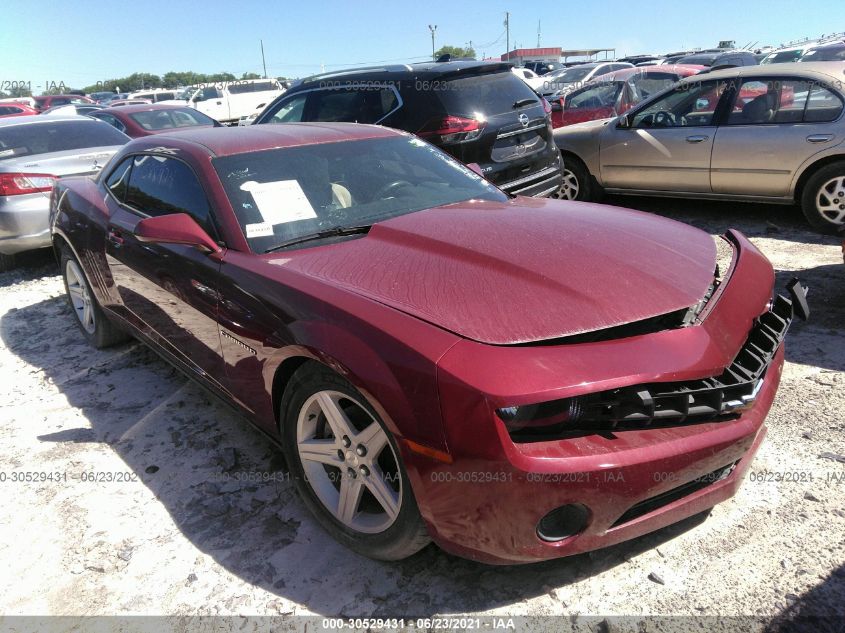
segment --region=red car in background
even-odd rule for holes
[[[185,106],[173,105],[134,104],[124,106],[104,108],[88,115],[106,122],[133,138],[169,132],[178,129],[200,127],[220,127],[220,123],[195,109]]]
[[[39,113],[40,111],[24,103],[10,102],[0,102],[0,118],[7,117],[21,116],[34,115]]]
[[[299,123],[191,130],[132,140],[96,178],[62,178],[51,197],[51,224],[73,321],[97,348],[121,341],[127,330],[239,410],[283,448],[292,483],[316,518],[338,541],[369,557],[392,560],[410,556],[432,539],[449,552],[489,563],[520,563],[575,554],[631,539],[705,510],[735,494],[766,432],[764,420],[776,393],[784,360],[783,340],[794,313],[806,316],[805,290],[795,281],[788,297],[772,297],[774,269],[752,243],[736,231],[717,238],[690,226],[649,214],[591,204],[507,195],[447,154],[410,134],[375,125]],[[179,482],[181,464],[173,463],[161,473]]]
[[[681,78],[696,74],[707,68],[703,66],[679,65],[659,65],[655,66],[629,68],[600,76],[595,78],[587,85],[566,95],[556,103],[552,103],[552,124],[554,128],[605,118],[611,118],[622,114],[641,101],[672,86]]]
[[[70,95],[49,95],[33,97],[36,103],[36,107],[40,112],[54,106],[73,104],[94,104],[95,102],[90,98],[78,95],[68,94]]]

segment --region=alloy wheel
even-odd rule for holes
[[[563,172],[563,181],[558,195],[559,199],[570,200],[576,200],[580,190],[578,179],[573,172],[565,168]]]
[[[94,333],[96,327],[93,300],[83,273],[78,265],[75,261],[69,260],[66,265],[65,273],[68,291],[75,313],[81,324],[84,330],[90,334]]]
[[[307,482],[325,508],[346,527],[362,533],[379,533],[390,527],[398,516],[402,503],[402,483],[398,460],[385,431],[376,419],[357,401],[342,392],[325,390],[315,393],[302,404],[297,421],[297,449]]]
[[[820,187],[816,197],[816,206],[819,212],[825,219],[833,224],[841,225],[845,223],[845,176],[840,176],[829,180]]]

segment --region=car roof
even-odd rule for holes
[[[131,144],[132,148],[142,150],[160,146],[170,143],[183,148],[187,145],[200,146],[205,152],[218,157],[257,151],[316,144],[369,139],[408,136],[406,133],[382,126],[347,123],[285,123],[283,124],[257,125],[230,127],[199,127],[185,128],[175,133],[169,132],[133,140]]]
[[[124,113],[129,114],[139,112],[173,109],[188,109],[195,110],[185,105],[175,104],[166,104],[142,103],[137,104],[130,104],[113,108],[109,107],[103,108],[100,112],[113,113]]]
[[[646,75],[654,73],[659,73],[664,74],[669,73],[684,76],[688,74],[695,75],[707,67],[699,65],[675,64],[661,64],[656,65],[626,68],[614,71],[595,77],[591,80],[598,83],[604,81],[624,81],[636,75]]]
[[[509,71],[513,64],[506,62],[483,62],[472,60],[457,60],[441,62],[427,62],[366,67],[324,73],[304,78],[296,87],[308,84],[346,77],[361,75],[386,79],[422,75],[429,77],[438,77],[448,75],[474,74],[480,72],[486,72]]]
[[[683,79],[684,82],[708,80],[713,79],[723,79],[740,78],[748,76],[766,76],[773,77],[801,75],[813,77],[822,82],[831,83],[831,79],[835,82],[842,82],[845,77],[845,62],[799,62],[765,65],[756,65],[731,68],[709,72],[703,75],[696,75]]]
[[[45,116],[41,113],[36,115],[30,115],[6,118],[0,118],[0,127],[8,127],[14,125],[46,123],[53,123],[65,121],[86,121],[93,122],[94,120],[87,116],[81,115],[57,115]]]

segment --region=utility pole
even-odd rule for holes
[[[473,52],[474,53],[472,41],[471,39],[468,43],[468,50]]]
[[[263,46],[263,39],[260,39],[260,45],[262,58],[263,70],[264,72],[263,76],[266,80],[267,76],[266,65]]]
[[[435,62],[435,33],[437,29],[437,25],[427,25],[431,33],[432,47],[432,58]]]
[[[537,47],[540,48],[541,44],[541,20],[538,19],[537,43]]]
[[[506,56],[510,52],[509,39],[509,12],[505,12],[505,18],[504,25],[506,29]]]

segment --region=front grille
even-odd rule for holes
[[[647,427],[656,423],[678,424],[696,418],[716,419],[735,416],[737,412],[750,406],[762,386],[766,371],[785,336],[792,319],[792,301],[779,295],[771,309],[759,317],[740,351],[733,361],[719,376],[689,381],[641,385],[593,394],[580,398],[580,419],[594,427],[609,429]]]
[[[650,428],[736,419],[741,411],[752,406],[766,378],[766,372],[787,332],[793,317],[793,301],[783,296],[777,296],[769,310],[757,318],[744,344],[730,365],[719,376],[687,381],[642,384],[545,403],[539,413],[540,417],[562,416],[561,422],[550,425],[527,425],[521,428],[512,424],[509,432],[512,440],[520,443],[545,441],[607,431]]]
[[[667,505],[726,478],[732,473],[738,462],[737,461],[656,496],[640,502],[630,508],[611,525],[611,529],[627,523]]]

